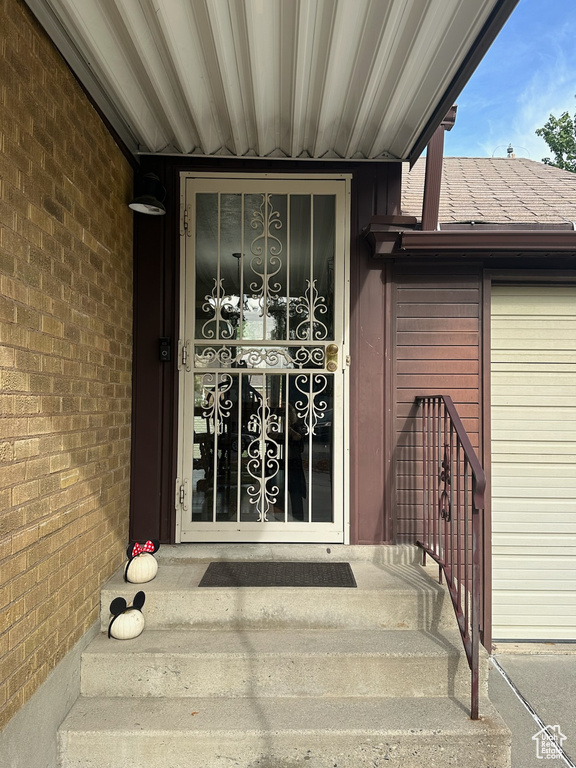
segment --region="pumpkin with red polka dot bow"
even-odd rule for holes
[[[158,568],[158,563],[153,555],[158,549],[160,545],[158,540],[148,540],[143,544],[134,541],[127,547],[127,555],[128,559],[124,573],[124,580],[133,583],[144,583],[152,580],[156,575]]]

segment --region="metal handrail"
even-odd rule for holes
[[[440,582],[443,574],[451,597],[471,673],[471,719],[478,719],[479,679],[479,650],[482,627],[482,571],[483,533],[481,513],[484,508],[485,474],[451,398],[445,395],[416,396],[416,403],[421,410],[422,425],[423,497],[422,538],[416,544],[424,551],[424,563],[428,554],[440,567]]]

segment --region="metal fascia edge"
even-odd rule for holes
[[[139,146],[136,138],[106,93],[92,68],[67,32],[52,5],[41,0],[25,0],[26,4],[59,52],[80,84],[90,96],[112,126],[129,151],[136,157]]]
[[[476,39],[461,64],[428,122],[408,154],[408,158],[411,168],[427,146],[433,134],[444,118],[484,56],[516,6],[519,0],[498,0]]]

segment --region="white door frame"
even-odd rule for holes
[[[228,541],[273,542],[280,541],[303,542],[349,543],[349,304],[350,174],[235,174],[182,172],[181,176],[180,285],[179,395],[178,404],[178,475],[176,483],[176,541]],[[342,308],[340,323],[335,324],[335,343],[339,346],[338,367],[335,376],[334,415],[341,412],[341,421],[336,430],[333,473],[333,524],[323,523],[225,521],[192,522],[191,515],[194,490],[192,476],[194,446],[190,438],[190,403],[194,412],[194,378],[191,357],[194,353],[193,331],[194,313],[186,299],[186,291],[194,297],[194,251],[195,191],[232,193],[248,191],[251,186],[249,182],[257,182],[261,192],[263,179],[267,188],[283,194],[334,194],[336,199],[335,268],[335,305]]]

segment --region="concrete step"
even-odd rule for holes
[[[102,630],[107,629],[110,617],[109,606],[114,597],[123,596],[130,602],[137,591],[142,588],[146,595],[144,611],[147,629],[328,629],[332,628],[424,630],[431,631],[454,628],[454,612],[445,589],[434,580],[436,569],[427,569],[414,565],[390,565],[352,559],[351,564],[357,583],[356,588],[198,588],[208,563],[191,562],[160,564],[157,577],[144,585],[125,584],[120,569],[102,589]]]
[[[371,546],[365,545],[274,543],[187,543],[189,544],[162,545],[155,556],[160,563],[168,564],[199,563],[208,563],[212,561],[301,561],[368,562],[380,565],[419,565],[422,560],[422,550],[412,544],[380,545]]]
[[[461,766],[468,768],[506,768],[510,763],[510,734],[489,701],[482,702],[483,720],[469,720],[465,703],[453,698],[300,698],[194,698],[81,698],[62,725],[59,736],[61,768],[227,768],[296,768],[304,765],[308,768],[409,768]]]
[[[113,641],[103,635],[96,638],[82,656],[82,692],[83,696],[158,697],[259,697],[458,696],[467,697],[470,686],[470,672],[458,632],[428,633],[408,630],[404,632],[381,630],[282,630],[204,631],[152,630],[131,641]],[[486,655],[481,677],[486,687],[487,661]]]
[[[60,768],[222,768],[234,765],[243,768],[391,768],[435,767],[508,768],[510,761],[510,735],[486,697],[487,655],[482,656],[481,721],[469,720],[469,672],[448,594],[436,581],[437,569],[418,566],[419,554],[413,547],[377,548],[299,545],[187,545],[160,549],[158,576],[145,585],[125,584],[120,570],[102,590],[102,629],[108,628],[110,602],[120,595],[130,601],[141,588],[146,593],[144,634],[132,641],[115,641],[99,635],[84,654],[82,665],[82,694],[60,729]],[[358,588],[198,588],[208,563],[217,560],[259,560],[326,560],[351,562]]]

